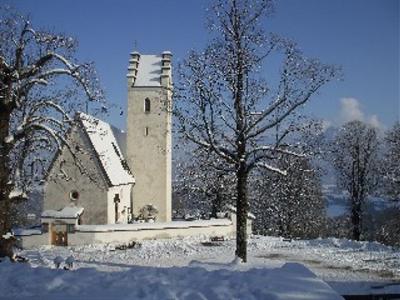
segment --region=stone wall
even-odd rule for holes
[[[74,233],[68,233],[68,245],[73,246],[100,243],[126,243],[135,240],[158,239],[178,238],[201,235],[208,236],[215,236],[234,237],[236,230],[236,219],[233,214],[231,219],[202,220],[200,221],[188,221],[157,223],[131,224],[95,225],[88,225],[76,226],[77,231]],[[37,246],[49,244],[50,242],[49,233],[40,235],[24,236],[20,237],[22,248],[31,248]],[[248,233],[251,234],[251,220],[248,220]]]

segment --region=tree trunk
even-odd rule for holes
[[[237,172],[237,220],[236,231],[237,229],[236,238],[236,255],[241,258],[243,262],[247,262],[247,216],[248,212],[247,189],[247,174],[244,163],[241,163]]]
[[[359,199],[353,199],[352,202],[352,215],[351,217],[353,229],[352,232],[352,237],[353,239],[358,241],[360,240],[361,232],[361,218],[360,213],[361,215],[361,205]]]
[[[0,107],[0,239],[4,234],[10,230],[11,225],[9,211],[10,213],[10,198],[9,200],[10,185],[8,184],[9,178],[9,158],[10,146],[5,142],[5,138],[9,135],[10,114],[10,110],[3,106],[4,107]]]
[[[212,204],[211,213],[211,217],[217,218],[217,213],[222,211],[222,199],[221,194],[218,188],[215,192],[215,199],[213,199]]]

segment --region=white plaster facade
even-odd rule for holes
[[[77,115],[77,121],[66,138],[69,146],[65,146],[56,156],[49,171],[44,187],[44,210],[59,210],[72,205],[83,207],[85,211],[81,219],[83,224],[104,224],[127,223],[131,212],[131,201],[130,196],[134,180],[130,172],[124,164],[120,149],[109,124],[87,115],[81,113]],[[79,196],[76,200],[71,198],[71,192],[78,192]],[[119,199],[117,205],[114,200],[117,194]]]
[[[44,210],[59,210],[72,204],[78,205],[86,209],[81,219],[84,224],[103,224],[126,223],[132,218],[138,216],[141,208],[150,203],[158,209],[155,222],[170,222],[172,213],[171,152],[171,122],[172,92],[171,53],[166,51],[159,55],[141,55],[136,52],[131,53],[128,71],[128,106],[126,139],[120,139],[121,133],[107,123],[88,115],[78,113],[77,124],[73,126],[67,138],[68,144],[72,146],[73,156],[70,147],[65,147],[57,154],[49,171],[44,188]],[[71,194],[74,190],[79,193],[79,199],[71,200]],[[78,168],[74,154],[81,164]],[[82,168],[87,172],[82,175]]]
[[[156,222],[171,222],[171,119],[172,91],[171,58],[171,52],[164,52],[160,55],[142,55],[134,51],[129,62],[128,75],[128,105],[127,128],[127,159],[136,179],[135,187],[132,192],[133,213],[137,215],[142,207],[148,204],[155,205],[158,211]]]
[[[107,224],[113,224],[117,222],[118,223],[127,224],[131,217],[129,216],[131,212],[131,195],[132,185],[122,185],[120,186],[110,187],[107,192]],[[115,208],[114,197],[118,193],[120,201],[118,204],[118,216],[115,215]]]

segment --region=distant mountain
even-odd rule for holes
[[[323,184],[322,189],[323,194],[325,198],[326,203],[327,215],[330,217],[337,217],[346,214],[349,210],[349,196],[347,192],[339,189],[335,184]],[[366,207],[366,213],[373,215],[386,209],[390,208],[393,204],[382,197],[370,196],[365,203]]]

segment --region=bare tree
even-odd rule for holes
[[[386,149],[384,157],[384,165],[383,169],[384,173],[384,183],[383,181],[384,189],[384,193],[390,198],[396,201],[400,201],[400,137],[400,123],[396,123],[393,128],[388,131],[385,137],[385,141]]]
[[[103,99],[94,70],[91,64],[79,64],[75,62],[74,53],[76,46],[76,42],[73,38],[34,29],[28,18],[8,9],[2,9],[0,19],[0,187],[0,236],[9,230],[11,225],[10,207],[14,201],[26,199],[26,188],[35,179],[40,180],[48,162],[55,150],[60,150],[66,143],[64,136],[73,121],[70,113],[80,109],[85,109],[85,101],[93,101]]]
[[[306,59],[293,43],[272,34],[266,34],[262,28],[261,21],[273,10],[272,1],[266,0],[217,0],[212,7],[209,21],[215,37],[202,53],[192,52],[186,61],[181,76],[181,85],[176,91],[176,103],[175,112],[180,121],[183,136],[207,152],[211,152],[224,161],[226,172],[233,172],[235,177],[235,196],[238,215],[237,230],[236,253],[243,261],[247,261],[247,240],[246,225],[249,208],[247,186],[249,175],[256,167],[283,174],[287,173],[272,163],[279,153],[297,155],[290,148],[281,146],[286,137],[292,132],[297,123],[294,115],[322,86],[336,76],[337,68],[325,65],[314,59]],[[282,64],[277,77],[267,74],[272,78],[278,78],[279,83],[274,87],[272,83],[267,85],[260,74],[266,71],[266,63],[270,57],[282,58]],[[267,142],[277,135],[276,144]]]
[[[391,129],[386,132],[384,143],[385,147],[383,159],[383,166],[382,168],[383,174],[382,178],[383,194],[392,202],[390,207],[383,211],[381,219],[381,225],[378,229],[377,238],[379,241],[389,245],[400,246],[400,162],[400,123],[396,122]]]
[[[378,148],[378,141],[376,129],[360,121],[351,121],[342,127],[334,139],[332,147],[332,155],[331,159],[336,170],[338,184],[349,193],[351,210],[352,238],[359,241],[362,233],[362,211],[366,198],[373,190],[377,186],[378,172],[377,160]]]

